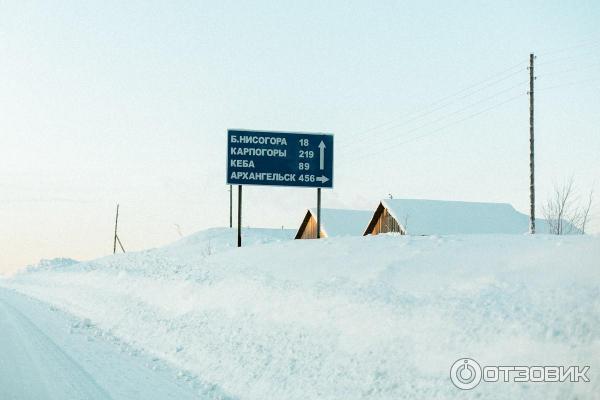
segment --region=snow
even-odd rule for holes
[[[180,248],[178,249],[193,248],[195,251],[199,247],[205,246],[207,251],[210,246],[210,251],[221,251],[232,248],[237,246],[237,228],[232,229],[214,228],[204,230],[183,238],[166,247],[172,249]],[[275,242],[286,241],[294,238],[295,230],[289,229],[246,228],[242,228],[243,242],[244,246]]]
[[[417,235],[424,235],[437,234],[441,235],[454,234],[516,234],[528,232],[529,224],[529,217],[515,210],[509,203],[493,203],[412,199],[387,199],[381,201],[398,223],[406,228],[408,234]],[[536,219],[536,228],[538,233],[548,233],[548,225],[545,220]]]
[[[373,215],[373,211],[346,209],[341,209],[321,208],[321,228],[327,237],[354,236],[362,236],[370,220]],[[309,209],[309,211],[316,220],[317,216],[317,209]]]
[[[137,399],[154,400],[174,398],[183,400],[192,399],[213,399],[221,397],[217,387],[203,384],[191,376],[171,369],[167,364],[123,342],[108,331],[101,330],[94,326],[89,319],[80,320],[47,305],[6,289],[0,289],[0,326],[2,330],[0,337],[0,399],[5,400],[64,400],[128,400]]]
[[[53,259],[44,259],[40,260],[37,264],[27,266],[26,269],[27,271],[32,272],[37,270],[48,269],[54,269],[67,267],[78,263],[79,261],[69,258],[55,258]]]
[[[215,229],[196,234],[164,248],[112,256],[59,269],[30,271],[0,283],[88,321],[94,327],[215,387],[223,394],[240,399],[438,399],[473,397],[496,399],[594,398],[600,390],[600,236],[458,235],[409,236],[391,234],[303,241],[288,240],[294,232],[251,230],[244,239],[255,244],[234,249],[235,230]],[[485,365],[590,365],[590,383],[482,383],[470,393],[455,389],[448,377],[451,364],[460,357],[470,357]]]

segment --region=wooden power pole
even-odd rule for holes
[[[534,73],[534,62],[535,56],[531,52],[530,57],[529,74],[530,72],[530,87],[529,91],[530,103],[530,115],[529,119],[530,125],[530,213],[529,234],[535,234],[535,192],[534,169],[534,82],[535,78]]]
[[[114,234],[113,253],[114,254],[116,253],[117,237],[118,222],[119,212],[119,204],[117,204],[116,212],[115,225]]]
[[[116,250],[117,242],[124,254],[125,250],[118,236],[118,228],[119,208],[119,204],[117,204],[116,214],[115,223],[114,237],[113,248],[113,254],[117,253],[116,252]]]

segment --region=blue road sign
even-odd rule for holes
[[[333,135],[325,134],[256,131],[240,130],[228,130],[227,169],[227,184],[244,185],[264,185],[327,188],[333,188]]]

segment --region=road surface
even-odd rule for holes
[[[181,372],[175,371],[158,359],[139,351],[94,327],[91,321],[80,321],[45,304],[0,287],[0,400],[59,400],[142,399],[146,400],[161,399],[205,399],[191,379]]]

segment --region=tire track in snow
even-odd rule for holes
[[[110,395],[101,387],[97,383],[89,373],[70,357],[40,329],[21,312],[0,298],[0,324],[1,328],[0,341],[0,399],[71,399],[100,400],[111,399]]]

